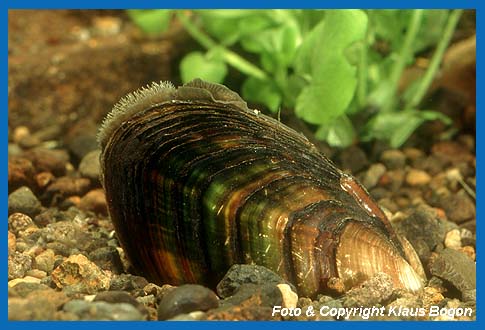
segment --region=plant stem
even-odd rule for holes
[[[267,79],[266,73],[254,65],[237,54],[218,44],[194,25],[189,18],[185,16],[182,12],[177,12],[177,17],[190,35],[194,39],[205,48],[208,50],[217,47],[221,50],[222,57],[227,63],[240,71],[248,75],[262,80]]]
[[[443,57],[446,49],[450,41],[459,19],[463,11],[460,9],[456,9],[451,12],[448,18],[444,31],[443,35],[439,42],[435,51],[430,61],[429,65],[414,94],[407,103],[405,109],[414,108],[419,104],[426,93],[436,74]]]
[[[392,70],[390,80],[390,92],[383,106],[383,111],[390,111],[395,104],[397,90],[399,81],[407,61],[413,54],[412,44],[413,44],[421,23],[423,12],[422,8],[417,10],[414,10],[407,31],[403,44],[402,48]]]
[[[367,59],[368,45],[369,29],[367,26],[367,30],[364,39],[362,43],[362,47],[360,52],[360,56],[358,66],[358,74],[357,95],[357,100],[359,108],[365,107],[367,102],[367,86],[368,72]]]

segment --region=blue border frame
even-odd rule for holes
[[[145,1],[83,0],[72,0],[68,2],[57,0],[45,0],[41,1],[27,0],[7,1],[0,1],[2,22],[1,29],[3,42],[1,55],[3,64],[1,73],[3,89],[1,98],[3,107],[0,112],[2,129],[0,133],[3,137],[0,142],[4,151],[1,155],[0,174],[3,183],[0,188],[1,199],[2,203],[0,209],[3,215],[5,232],[7,228],[7,224],[8,170],[7,164],[8,132],[8,33],[7,26],[9,9],[93,9],[102,8],[111,9],[134,8],[155,8],[159,7],[174,8],[453,8],[476,9],[477,33],[477,55],[480,59],[482,28],[480,21],[482,4],[480,0],[447,0],[443,1],[429,0],[396,0],[392,1],[374,0],[359,1],[353,0],[326,1],[306,0],[296,2],[285,0],[242,0],[229,2],[222,0],[199,1],[193,0],[181,0],[168,3],[150,0]],[[3,296],[0,320],[0,327],[22,329],[48,329],[102,327],[106,329],[132,329],[133,327],[175,329],[194,327],[205,329],[220,328],[229,326],[241,329],[251,329],[255,327],[295,329],[305,329],[309,330],[328,326],[342,328],[351,328],[356,326],[375,329],[402,327],[415,329],[434,328],[444,329],[471,328],[483,327],[480,296],[477,297],[477,322],[401,322],[397,324],[393,322],[371,321],[357,324],[353,322],[283,322],[199,322],[195,323],[179,322],[57,322],[8,321],[7,292],[6,280],[4,284],[1,291]],[[476,156],[478,165],[477,172],[477,217],[482,214],[481,171],[483,160],[482,144],[478,144],[485,132],[477,129],[477,137]],[[481,62],[477,60],[477,91],[482,85],[482,69]],[[7,249],[3,248],[1,252],[3,262],[2,267],[3,272],[7,277]],[[481,108],[483,103],[481,94],[477,93],[477,109]],[[477,123],[482,123],[484,115],[478,109],[477,114]],[[480,279],[477,284],[477,291],[481,294],[483,285]],[[482,274],[480,262],[477,262],[477,273]],[[2,237],[3,247],[7,246],[5,233]],[[481,235],[481,226],[478,220],[477,235]]]

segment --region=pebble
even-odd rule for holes
[[[93,21],[93,27],[96,34],[106,37],[113,36],[119,34],[121,30],[122,25],[122,21],[119,17],[109,16],[104,16],[102,17],[95,17]]]
[[[346,307],[350,307],[371,306],[381,304],[390,298],[394,289],[391,277],[384,273],[377,273],[377,274],[357,287],[350,290],[343,298],[342,304]]]
[[[389,149],[391,150],[386,150],[382,152],[380,159],[380,160],[386,167],[387,168],[391,170],[400,169],[404,168],[404,167],[406,163],[406,156],[401,150],[395,149]]]
[[[110,285],[110,276],[102,270],[95,264],[87,259],[84,255],[80,254],[76,255],[72,255],[69,257],[56,268],[52,271],[51,276],[57,287],[74,293],[82,293],[93,294],[99,291],[108,290]]]
[[[79,206],[80,210],[95,212],[93,213],[107,216],[108,214],[105,194],[103,189],[96,189],[90,191],[80,199]]]
[[[74,156],[79,160],[80,160],[91,151],[98,149],[98,144],[95,135],[90,132],[85,134],[81,133],[77,133],[74,137],[67,142],[67,146]],[[89,131],[89,129],[85,129],[85,131]]]
[[[475,218],[476,214],[475,204],[467,194],[461,189],[458,193],[445,196],[438,202],[438,206],[444,209],[447,216],[449,220],[459,224],[473,218]]]
[[[366,168],[369,164],[366,153],[360,148],[356,146],[350,146],[342,151],[339,157],[341,165],[341,169],[348,170],[352,173],[357,173],[361,171]]]
[[[477,260],[476,259],[476,254],[475,249],[471,246],[465,246],[458,249],[458,250],[465,254],[473,261]]]
[[[19,188],[13,192],[8,196],[8,210],[9,214],[16,213],[16,212],[23,213],[32,217],[40,213],[42,209],[42,206],[40,202],[31,190],[30,188],[24,186]]]
[[[43,190],[44,189],[55,180],[55,177],[52,173],[48,172],[40,172],[42,173],[38,173],[35,177],[35,180],[38,187]]]
[[[10,231],[8,231],[8,255],[9,255],[13,254],[16,250],[16,238],[15,234]]]
[[[427,206],[419,206],[415,209],[413,209],[411,214],[402,218],[402,220],[394,222],[393,225],[400,234],[407,238],[416,251],[421,261],[426,264],[431,255],[431,252],[443,244],[446,232],[446,229],[443,221],[438,218],[436,210]]]
[[[200,311],[196,311],[194,312],[193,312],[185,314],[181,314],[173,318],[169,319],[171,321],[195,321],[206,320],[207,318],[207,314],[204,312]]]
[[[447,163],[455,164],[456,163],[466,161],[464,162],[469,162],[474,160],[474,156],[465,148],[461,145],[456,142],[452,141],[441,141],[434,144],[432,148],[432,154]]]
[[[63,305],[63,311],[76,315],[79,320],[114,320],[118,321],[129,320],[135,321],[140,320],[145,320],[145,317],[133,305],[126,303],[109,303],[102,301],[97,301],[89,302],[82,300],[72,300]]]
[[[447,232],[445,238],[444,243],[445,247],[455,249],[460,249],[462,246],[461,240],[460,231],[459,229],[454,229],[452,230]]]
[[[180,314],[186,314],[195,311],[206,311],[210,309],[217,308],[219,305],[219,300],[215,293],[209,289],[200,285],[194,284],[186,284],[176,288],[163,296],[159,304],[157,312],[158,314],[158,320],[165,320],[170,319]]]
[[[18,235],[21,231],[25,230],[30,227],[35,227],[34,220],[33,222],[32,218],[25,214],[21,213],[14,213],[8,217],[8,229],[12,231],[15,235]]]
[[[109,270],[115,274],[120,274],[124,271],[123,266],[118,250],[114,247],[109,246],[105,246],[97,249],[89,253],[89,259],[92,261],[102,269]]]
[[[32,265],[32,258],[28,254],[19,252],[16,251],[12,254],[8,256],[8,279],[10,280],[24,277],[27,271],[31,269]]]
[[[35,170],[33,165],[31,161],[23,157],[15,156],[9,157],[8,164],[8,189],[9,193],[23,186],[34,187],[34,180]]]
[[[295,308],[297,305],[298,301],[298,297],[297,293],[294,292],[289,285],[285,284],[278,284],[277,286],[281,293],[282,297],[282,306],[286,308]]]
[[[12,137],[12,141],[16,143],[18,143],[23,139],[30,135],[31,134],[29,128],[25,126],[18,126],[13,130]]]
[[[431,176],[426,172],[422,170],[414,169],[410,169],[407,174],[405,180],[405,181],[408,185],[413,187],[416,186],[423,186],[428,184],[431,180]]]
[[[252,301],[252,306],[265,307],[272,307],[276,305],[282,306],[283,302],[283,298],[282,293],[278,286],[273,283],[261,284],[257,284],[247,283],[240,286],[236,292],[231,296],[223,300],[221,303],[223,306],[222,308],[229,306],[239,306],[244,305],[244,303],[248,301]]]
[[[131,305],[135,307],[141,314],[146,316],[148,313],[143,304],[137,301],[136,299],[126,292],[122,291],[105,291],[96,294],[93,301],[102,301],[110,303],[126,303]]]
[[[12,287],[12,288],[22,283],[35,284],[40,284],[41,280],[38,278],[30,276],[26,276],[21,278],[16,278],[8,282],[8,286],[9,288]]]
[[[57,292],[49,288],[43,287],[29,293],[23,298],[16,297],[14,298],[9,298],[8,303],[8,320],[53,320],[62,319],[62,315],[58,311],[68,300],[67,296],[61,292]],[[20,283],[13,288],[16,290]]]
[[[34,266],[38,269],[50,274],[54,268],[55,260],[55,255],[54,251],[50,249],[46,249],[34,258]]]
[[[474,262],[465,254],[459,251],[449,248],[445,248],[431,259],[429,269],[431,274],[444,280],[451,284],[463,294],[467,291],[476,289],[476,267]]]
[[[75,195],[84,195],[88,190],[90,186],[90,179],[85,178],[60,177],[47,187],[46,192],[47,197],[51,200],[61,200],[67,197]]]
[[[39,281],[46,277],[47,275],[47,273],[41,270],[37,269],[31,269],[26,272],[26,276],[29,276],[40,279],[39,280]]]
[[[257,284],[289,284],[277,274],[263,266],[253,265],[236,264],[231,267],[217,286],[217,293],[220,297],[225,298],[233,295],[241,285],[248,283]],[[292,290],[296,292],[296,289],[290,284]]]
[[[110,290],[126,291],[141,290],[148,285],[148,281],[143,277],[130,274],[121,274],[119,275],[114,275],[111,280],[110,286]]]
[[[82,159],[79,165],[79,171],[82,176],[92,180],[93,181],[99,181],[100,173],[100,164],[99,160],[100,154],[100,150],[93,150],[86,154]]]
[[[368,189],[370,189],[376,186],[380,179],[384,174],[386,172],[386,168],[383,164],[379,163],[378,163],[371,165],[367,171],[366,172],[364,176],[362,184]]]
[[[50,172],[57,177],[61,176],[66,174],[66,165],[69,161],[69,156],[66,150],[51,150],[42,148],[36,148],[28,151],[24,153],[24,156],[31,161],[35,168],[37,173],[42,172]]]

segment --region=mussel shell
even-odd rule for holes
[[[124,99],[115,108],[115,114],[108,117],[100,134],[102,177],[111,217],[120,241],[135,269],[156,283],[201,283],[214,286],[233,263],[255,263],[274,270],[296,285],[301,294],[311,296],[326,289],[326,279],[341,276],[336,257],[342,234],[350,223],[367,229],[384,249],[391,252],[388,257],[407,265],[413,251],[401,243],[384,214],[357,181],[337,168],[303,136],[279,122],[247,107],[237,94],[222,86],[197,80],[177,89],[168,84],[156,85]],[[400,266],[387,272],[400,270]],[[398,280],[397,285],[407,287]],[[374,273],[382,269],[370,269]]]

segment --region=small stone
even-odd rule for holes
[[[107,207],[105,194],[103,189],[96,189],[92,190],[82,197],[79,204],[79,207],[81,210],[94,212],[94,213],[103,215],[107,215]]]
[[[460,230],[458,229],[453,229],[446,234],[444,243],[445,247],[455,249],[460,249],[462,245],[461,243]]]
[[[423,299],[422,297],[424,307],[427,307],[440,304],[444,298],[444,297],[440,289],[435,287],[425,287],[423,293]]]
[[[39,279],[39,281],[48,275],[47,274],[47,273],[41,270],[37,269],[31,269],[26,272],[26,276],[34,277]]]
[[[66,303],[68,299],[64,293],[55,291],[38,284],[39,288],[29,293],[23,298],[9,298],[8,303],[8,316],[9,320],[56,320],[60,316],[57,311]],[[18,284],[13,288],[16,289],[23,284]]]
[[[31,134],[29,128],[25,126],[19,126],[15,128],[13,132],[12,137],[13,142],[18,143],[23,139],[30,135]]]
[[[184,314],[196,311],[205,311],[219,307],[219,300],[214,292],[200,285],[192,284],[185,284],[174,289],[164,296],[162,298],[159,304],[158,311],[158,320],[166,320],[174,317],[180,314]]]
[[[44,189],[51,183],[55,180],[55,177],[52,173],[48,172],[41,172],[35,176],[35,180],[39,188]]]
[[[342,279],[337,277],[331,277],[327,282],[327,287],[330,289],[335,291],[336,293],[341,294],[345,293],[346,290],[345,285]]]
[[[21,283],[29,283],[40,284],[41,280],[38,278],[30,276],[26,276],[22,278],[17,278],[9,281],[8,284],[8,286],[13,288]]]
[[[400,169],[404,167],[406,163],[406,155],[401,151],[397,149],[390,149],[392,150],[387,150],[383,151],[381,155],[380,160],[388,169],[392,170],[396,169]]]
[[[9,157],[8,164],[8,189],[9,193],[23,186],[34,186],[34,180],[35,170],[31,161],[23,157],[15,156],[13,157]]]
[[[465,254],[473,261],[477,260],[476,259],[476,254],[475,249],[471,246],[465,246],[458,249],[459,251],[464,253]]]
[[[297,293],[294,292],[289,285],[285,284],[278,284],[277,286],[279,289],[281,293],[282,297],[282,307],[287,308],[295,308],[297,305],[298,301],[298,297]]]
[[[207,318],[207,314],[204,312],[200,311],[196,311],[186,314],[181,314],[173,318],[169,319],[171,321],[195,321],[206,320]]]
[[[127,274],[122,274],[118,275],[114,275],[111,280],[110,286],[110,290],[127,291],[139,290],[144,288],[148,283],[148,282],[144,277]]]
[[[85,178],[60,177],[55,181],[47,187],[46,192],[47,196],[51,199],[57,198],[58,199],[63,199],[70,196],[77,195],[84,195],[88,191],[90,184],[90,180]]]
[[[343,298],[343,305],[346,307],[350,307],[371,306],[382,303],[390,298],[394,289],[392,280],[390,276],[384,273],[377,273],[377,274],[357,287],[350,290]]]
[[[15,213],[17,212],[26,214],[32,217],[40,213],[42,209],[42,206],[40,202],[30,189],[30,188],[24,186],[19,188],[10,194],[8,198],[8,208],[9,214]]]
[[[100,35],[106,37],[115,35],[121,32],[122,20],[118,17],[110,16],[105,16],[101,17],[94,17],[93,23],[95,32]]]
[[[80,160],[91,151],[98,149],[98,145],[95,134],[92,134],[89,128],[82,128],[86,133],[78,132],[73,138],[68,141],[67,145],[69,149],[76,158]]]
[[[453,249],[445,248],[434,257],[431,259],[429,269],[431,274],[440,278],[451,284],[463,294],[466,290],[472,290],[476,289],[476,267],[474,262],[465,254]]]
[[[95,263],[101,268],[105,270],[109,270],[115,274],[119,274],[123,272],[123,266],[118,252],[115,247],[109,247],[101,247],[89,253],[89,259]]]
[[[63,311],[75,314],[81,320],[115,320],[119,321],[124,320],[144,320],[145,318],[133,305],[126,303],[109,303],[102,301],[87,302],[82,300],[73,300],[66,303],[63,307]]]
[[[104,301],[110,303],[125,303],[129,304],[133,306],[143,315],[147,315],[148,313],[144,306],[128,293],[123,291],[106,291],[97,293],[93,301]]]
[[[12,253],[14,254],[9,255],[8,260],[8,279],[10,280],[24,277],[26,272],[31,269],[32,263],[32,258],[28,254],[17,252]]]
[[[31,160],[37,173],[42,172],[50,172],[56,176],[56,177],[61,176],[66,174],[66,165],[69,161],[69,156],[66,150],[52,150],[40,148],[30,150],[25,153],[25,157]]]
[[[25,214],[21,213],[12,213],[8,218],[8,222],[9,228],[14,234],[18,234],[20,232],[25,230],[30,227],[36,227],[36,226],[33,222],[32,218]]]
[[[8,231],[8,255],[9,255],[13,254],[16,250],[16,239],[15,234],[14,234],[10,231]]]
[[[467,194],[462,190],[457,193],[446,196],[439,201],[439,206],[444,209],[449,220],[459,224],[464,222],[470,219],[475,218],[476,215],[475,204]]]
[[[166,291],[168,291],[167,288],[175,288],[169,285],[165,285],[162,287],[159,286],[153,283],[149,283],[143,288],[143,292],[147,295],[152,295],[156,297],[159,296],[161,297],[164,293]]]
[[[383,164],[379,163],[374,163],[376,164],[371,165],[367,171],[366,172],[362,182],[364,186],[368,189],[370,189],[376,186],[380,179],[384,174],[386,172],[386,168]]]
[[[405,180],[406,183],[410,186],[420,186],[427,185],[431,180],[431,176],[426,172],[422,170],[414,169],[410,169],[407,174]]]
[[[72,255],[68,258],[52,271],[51,275],[54,282],[58,288],[67,289],[71,292],[75,292],[91,294],[104,290],[108,290],[110,283],[110,277],[95,264],[87,259],[84,255],[79,254],[77,255]]]
[[[342,151],[339,157],[342,170],[348,170],[352,173],[357,173],[366,168],[369,164],[366,153],[360,148],[356,146],[350,146]]]
[[[417,208],[412,210],[412,212],[409,216],[405,216],[401,221],[394,222],[393,224],[398,233],[406,237],[414,248],[423,264],[427,264],[432,252],[439,246],[442,246],[446,231],[444,223],[438,216],[436,209],[426,206],[418,206]]]
[[[86,154],[82,159],[79,165],[79,171],[81,176],[85,177],[94,181],[99,181],[100,173],[100,165],[99,160],[100,154],[100,150],[93,150]]]
[[[42,252],[34,258],[34,264],[36,268],[45,272],[49,275],[54,268],[55,260],[55,255],[54,251],[50,249],[46,249],[46,250]]]
[[[453,141],[440,141],[433,145],[432,150],[432,154],[440,159],[444,162],[454,164],[465,161],[466,162],[474,161],[474,157],[468,150],[458,143]]]
[[[220,297],[225,298],[233,295],[242,284],[250,283],[255,284],[289,284],[296,293],[294,287],[283,279],[277,274],[263,266],[254,265],[234,264],[229,270],[217,286],[217,292]]]

